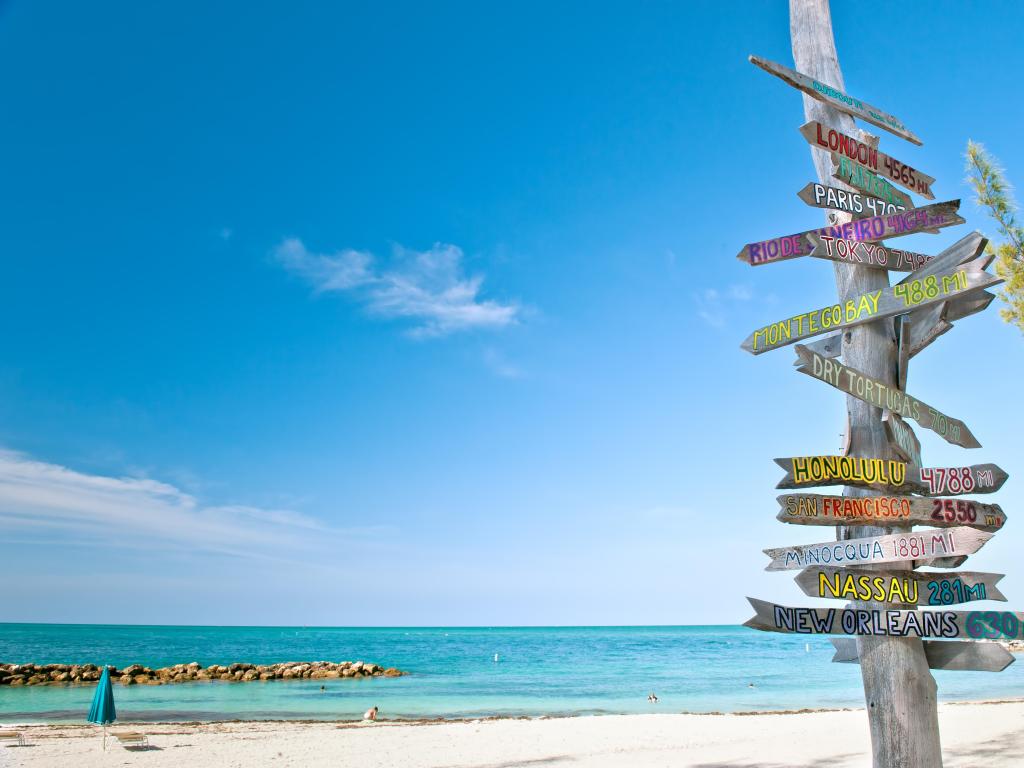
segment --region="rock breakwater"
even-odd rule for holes
[[[385,668],[373,663],[316,661],[312,662],[287,662],[263,665],[244,663],[203,666],[196,662],[154,669],[136,663],[123,668],[109,667],[112,681],[127,685],[153,685],[210,680],[241,682],[276,680],[380,677],[396,677],[407,674],[393,667]],[[0,685],[17,686],[59,684],[86,684],[98,681],[103,667],[92,664],[0,664]]]

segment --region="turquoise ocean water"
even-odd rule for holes
[[[859,667],[831,663],[832,647],[825,638],[767,633],[729,626],[521,628],[261,628],[0,624],[0,662],[145,664],[154,667],[196,661],[205,666],[213,663],[364,660],[409,671],[409,677],[236,683],[213,681],[157,686],[114,686],[120,720],[355,719],[375,703],[384,718],[458,718],[612,713],[742,711],[863,706]],[[0,722],[83,721],[94,689],[90,686],[0,687]],[[1024,698],[1024,660],[1001,673],[937,672],[940,700]],[[651,691],[661,699],[655,706],[646,701]]]

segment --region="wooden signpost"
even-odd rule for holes
[[[834,330],[839,330],[903,313],[1002,282],[1002,280],[982,270],[975,264],[968,264],[948,273],[896,285],[889,289],[879,289],[818,309],[773,322],[751,333],[740,347],[753,354],[759,354]]]
[[[893,204],[883,199],[814,182],[810,182],[796,194],[808,206],[825,209],[844,211],[853,214],[855,218],[869,216],[875,216],[901,212],[907,210],[907,206]]]
[[[875,242],[883,239],[923,232],[965,223],[964,219],[958,215],[960,200],[953,200],[891,214],[870,217],[809,231],[746,244],[737,255],[738,259],[754,266],[809,255],[813,247],[807,235],[814,233],[850,240]]]
[[[908,209],[914,207],[909,195],[893,187],[890,182],[861,165],[843,157],[836,158],[833,154],[832,159],[831,177],[865,193],[884,200],[888,203]]]
[[[977,261],[982,269],[987,268],[988,264],[985,249],[988,241],[976,231],[965,236],[932,259],[926,261],[898,284],[906,285],[916,280],[925,281],[928,277],[950,271],[956,267]],[[911,329],[907,345],[910,357],[914,356],[929,344],[952,327],[951,323],[943,318],[947,306],[943,303],[927,305],[916,309],[902,317],[910,320]],[[840,334],[833,334],[811,342],[807,345],[811,350],[825,357],[839,357],[841,350]],[[863,265],[857,260],[840,258],[835,260],[858,266]],[[976,294],[969,292],[963,295],[963,301],[974,301]],[[820,241],[821,233],[813,233]],[[809,234],[808,241],[814,240]],[[978,293],[986,295],[984,291]]]
[[[929,667],[935,669],[966,671],[1000,672],[1015,661],[1015,656],[999,643],[949,640],[924,640],[923,644]],[[838,663],[859,663],[857,640],[853,638],[835,638],[830,641],[837,650],[831,661]]]
[[[920,467],[922,463],[920,443],[910,426],[897,414],[890,411],[884,411],[882,419],[883,425],[891,447],[904,461]]]
[[[954,496],[973,493],[993,493],[999,490],[1008,478],[1008,474],[996,465],[990,463],[968,466],[941,468],[916,468],[900,460],[832,455],[779,458],[773,460],[788,473],[775,487],[782,489],[801,489],[833,485],[843,485],[874,490],[889,494],[914,493],[926,496]]]
[[[959,611],[939,609],[926,611],[870,608],[799,608],[783,606],[748,597],[756,615],[743,625],[753,628],[786,633],[817,634],[840,634],[869,636],[880,635],[910,637],[988,640],[1012,640],[1024,637],[1024,613],[1004,611]]]
[[[872,565],[876,564],[913,561],[917,559],[966,555],[975,554],[994,534],[963,526],[959,526],[945,530],[923,530],[912,533],[900,533],[881,536],[763,549],[772,560],[765,570],[772,571],[807,567],[812,564]]]
[[[985,272],[991,261],[980,233],[971,233],[933,258],[879,242],[961,223],[958,201],[917,206],[896,184],[932,200],[935,180],[879,149],[877,138],[858,130],[853,118],[864,120],[920,145],[920,140],[896,118],[845,94],[826,0],[789,0],[794,69],[754,57],[750,61],[803,92],[804,122],[800,133],[807,139],[818,178],[798,193],[803,202],[826,211],[827,226],[745,245],[737,257],[752,266],[808,256],[831,261],[840,299],[834,305],[772,323],[754,331],[741,346],[754,354],[796,343],[797,371],[821,380],[846,394],[847,416],[842,455],[775,459],[787,473],[777,487],[797,491],[780,496],[780,522],[835,527],[835,541],[767,549],[771,570],[803,569],[795,580],[808,596],[851,601],[848,607],[820,608],[789,607],[749,598],[756,615],[745,625],[760,630],[792,633],[855,635],[858,639],[837,642],[837,660],[860,662],[875,768],[933,768],[942,764],[934,681],[928,669],[1001,670],[1013,659],[1001,647],[974,641],[1024,638],[1024,613],[950,610],[947,606],[1005,599],[996,585],[1002,575],[966,571],[917,571],[921,567],[957,569],[1007,522],[1000,505],[953,497],[996,492],[1008,477],[996,464],[923,468],[920,442],[907,422],[911,420],[963,448],[980,447],[967,425],[906,394],[909,361],[963,318],[987,308],[993,297],[986,289],[1001,281]],[[845,496],[813,495],[801,491],[828,485],[846,485]],[[910,272],[893,286],[889,270]]]
[[[940,527],[967,526],[986,531],[997,531],[1003,527],[1006,518],[1000,505],[948,498],[930,498],[903,496],[835,496],[808,494],[784,494],[777,498],[781,508],[776,519],[786,523],[817,526],[832,525],[928,525]]]
[[[935,199],[930,189],[935,179],[881,152],[876,148],[844,134],[832,128],[828,128],[816,121],[811,121],[800,127],[800,134],[814,147],[831,153],[834,163],[838,164],[842,156],[881,175],[898,184],[929,199]]]
[[[847,95],[840,90],[794,70],[751,54],[749,59],[752,63],[812,97],[846,113],[891,132],[917,145],[922,145],[921,140],[904,126],[901,121],[877,108]]]
[[[812,233],[807,236],[813,248],[808,256],[829,260],[868,266],[880,269],[912,272],[932,260],[932,257],[910,251],[889,248],[879,243],[851,240]]]
[[[842,391],[874,406],[898,413],[904,417],[911,418],[921,426],[935,432],[948,442],[966,448],[977,448],[982,446],[961,420],[950,417],[906,393],[834,360],[823,357],[798,344],[795,349],[803,365],[797,366],[797,371],[821,380]]]
[[[878,568],[847,568],[835,566],[812,566],[801,571],[794,580],[807,596],[820,598],[882,602],[906,605],[939,606],[986,600],[1006,601],[1005,597],[995,584],[1003,578],[1002,574],[963,572],[940,573]]]

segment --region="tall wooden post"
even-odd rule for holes
[[[937,716],[936,688],[920,639],[886,636],[861,636],[857,642],[870,727],[874,768],[941,768],[942,762]],[[795,69],[841,90],[845,87],[838,61],[828,0],[790,0],[790,23]],[[894,387],[897,379],[897,343],[893,322],[890,318],[852,328],[843,334],[842,355],[844,363]],[[881,410],[853,397],[848,397],[848,452],[850,456],[885,457],[891,452],[881,419]],[[889,286],[887,271],[840,263],[834,263],[835,279],[840,299]],[[805,94],[803,98],[806,120],[815,120],[849,135],[857,136],[853,118]],[[863,527],[838,528],[838,538],[874,536],[887,532],[910,531],[910,527]],[[826,153],[811,151],[820,182],[834,184]],[[846,495],[869,495],[873,492],[846,487]],[[864,607],[886,607],[878,604],[860,604]]]

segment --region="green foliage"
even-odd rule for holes
[[[1024,333],[1024,228],[1017,223],[1015,216],[1017,209],[1010,187],[996,159],[991,156],[981,144],[968,140],[966,153],[968,177],[967,181],[974,188],[977,203],[988,209],[1005,241],[994,248],[990,244],[989,249],[996,254],[995,273],[1006,281],[1000,297],[1008,306],[1001,309],[1000,314],[1006,322],[1014,324]]]

